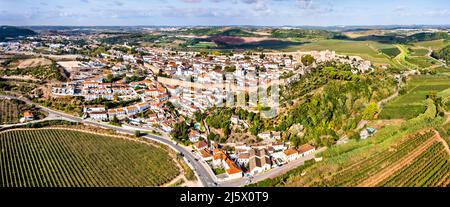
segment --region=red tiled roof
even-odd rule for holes
[[[303,153],[314,149],[316,148],[309,144],[303,144],[305,145],[301,145],[298,149],[298,152],[301,153]]]
[[[284,151],[284,155],[285,153],[287,156],[291,156],[290,155],[298,153],[296,150],[292,149],[288,149]]]

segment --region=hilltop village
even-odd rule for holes
[[[204,120],[199,122],[194,121],[196,114],[205,112],[221,104],[226,104],[226,100],[240,93],[246,94],[255,93],[262,87],[266,89],[271,86],[287,84],[310,72],[319,64],[325,62],[337,62],[351,66],[354,74],[367,72],[372,69],[370,62],[357,56],[346,56],[338,55],[333,51],[320,51],[285,53],[209,53],[186,51],[175,51],[170,49],[151,47],[133,47],[126,45],[106,45],[96,41],[104,35],[72,36],[46,34],[17,41],[1,42],[0,51],[5,54],[26,55],[44,58],[55,58],[54,66],[64,71],[67,77],[65,81],[49,82],[48,91],[44,91],[48,99],[57,100],[83,100],[82,107],[77,115],[84,119],[113,125],[142,132],[150,132],[154,134],[172,136],[176,123],[183,122],[195,125],[187,131],[189,140],[183,144],[192,144],[193,151],[211,167],[221,181],[260,173],[307,156],[316,150],[315,146],[305,144],[295,148],[282,138],[284,133],[280,131],[266,131],[257,133],[258,141],[252,144],[238,141],[221,143],[208,138],[211,131]],[[238,107],[251,113],[258,113],[270,100],[249,99]],[[233,126],[242,129],[249,129],[249,124],[234,113],[229,120]],[[74,55],[75,51],[86,55]],[[88,40],[90,44],[80,43]]]

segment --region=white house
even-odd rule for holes
[[[248,153],[239,153],[238,157],[237,155],[237,160],[240,165],[242,166],[246,166],[249,162],[250,154]]]
[[[262,132],[261,134],[260,132],[257,136],[262,139],[266,140],[271,138],[271,133],[269,132]]]
[[[304,156],[312,154],[315,150],[315,147],[309,144],[303,144],[305,145],[301,145],[298,149],[298,152],[300,157],[304,157]]]
[[[194,130],[191,130],[189,134],[189,140],[194,143],[194,142],[198,142],[200,137],[201,137],[201,135],[198,131]]]
[[[106,111],[106,108],[103,106],[92,106],[90,107],[84,107],[83,110],[84,113],[98,112],[102,112]]]
[[[286,161],[290,162],[295,160],[299,158],[299,154],[297,150],[291,148],[289,149],[288,149],[284,151],[285,159]]]
[[[237,124],[239,123],[239,117],[236,115],[232,115],[230,120],[232,124],[238,125]]]
[[[89,113],[89,115],[92,119],[97,120],[107,120],[108,118],[108,113],[107,115],[106,111],[101,111],[103,112],[93,112]]]

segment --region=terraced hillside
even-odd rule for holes
[[[0,132],[0,143],[1,152],[0,161],[0,187],[71,187],[122,186],[159,186],[169,182],[180,174],[180,170],[168,152],[156,146],[114,137],[96,135],[77,131],[57,129],[40,129],[36,130],[17,130]]]
[[[323,161],[302,166],[278,178],[265,180],[252,186],[362,186],[394,186],[398,187],[419,186],[450,186],[450,151],[447,138],[447,129],[442,128],[448,121],[437,114],[436,106],[433,100],[427,99],[427,111],[417,117],[406,121],[398,125],[387,126],[378,130],[374,135],[365,140],[351,140],[345,144],[331,147],[318,155],[322,157]]]

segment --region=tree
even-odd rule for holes
[[[141,135],[141,132],[138,130],[135,131],[135,136],[138,137],[142,136]]]
[[[311,55],[305,55],[301,57],[301,61],[303,65],[308,66],[312,64],[315,60]]]
[[[236,66],[232,65],[233,66],[227,66],[229,65],[225,66],[224,70],[226,71],[224,72],[235,72],[236,70]]]
[[[116,118],[118,117],[114,115],[113,119],[111,121],[112,124],[115,125],[120,125],[120,122],[118,118]]]
[[[375,102],[371,102],[365,109],[362,114],[362,118],[366,120],[372,120],[376,114],[377,114],[379,110],[377,104]]]

